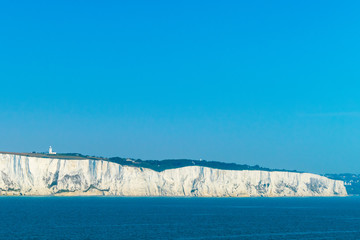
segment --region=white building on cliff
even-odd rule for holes
[[[54,155],[57,153],[52,151],[52,147],[50,145],[49,150],[49,154]]]

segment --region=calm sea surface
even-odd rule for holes
[[[360,197],[334,198],[231,198],[226,199],[216,198],[134,198],[108,197],[0,197],[0,239],[360,239]]]

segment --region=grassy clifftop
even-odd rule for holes
[[[78,153],[61,153],[53,155],[54,154],[42,153],[34,153],[36,152],[30,153],[24,153],[6,152],[0,152],[0,154],[10,154],[24,156],[30,157],[47,158],[67,159],[72,160],[83,160],[87,159],[102,160],[106,160],[106,158],[83,155]]]
[[[148,168],[160,172],[165,170],[190,166],[199,166],[225,170],[252,170],[275,171],[289,171],[282,169],[273,169],[261,167],[257,165],[253,166],[248,165],[244,164],[226,163],[222,162],[201,160],[179,159],[155,160],[144,160],[136,159],[138,160],[115,157],[107,159],[108,161],[117,163],[121,165],[139,167]]]
[[[46,158],[52,158],[74,160],[84,160],[88,159],[97,160],[102,160],[116,163],[125,166],[130,166],[134,167],[147,168],[159,172],[169,169],[179,168],[183,167],[192,166],[199,166],[225,170],[252,170],[275,171],[290,171],[283,169],[273,169],[261,167],[257,165],[252,166],[245,164],[227,163],[215,161],[198,160],[184,159],[177,159],[155,160],[147,160],[135,159],[116,157],[108,158],[92,156],[85,155],[77,153],[60,153],[55,155],[51,155],[46,153],[20,153],[0,152],[6,154],[12,154],[31,157]],[[292,170],[289,172],[297,172]]]

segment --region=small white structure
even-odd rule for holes
[[[49,154],[52,154],[53,155],[57,153],[52,151],[52,147],[50,145],[49,150]]]

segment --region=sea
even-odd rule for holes
[[[257,239],[347,239],[360,239],[360,197],[331,197],[309,198],[158,198],[140,197],[136,198],[128,197],[0,197],[0,239],[180,239],[246,239],[250,240]]]

